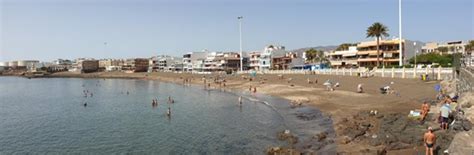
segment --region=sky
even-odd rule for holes
[[[243,16],[242,25],[243,51],[261,50],[268,44],[282,45],[289,49],[329,45],[337,45],[348,42],[353,43],[371,39],[366,37],[366,28],[376,21],[388,26],[390,37],[398,37],[398,0],[241,0],[237,1],[229,0],[0,0],[0,61],[31,59],[49,61],[60,58],[72,59],[81,57],[104,58],[121,58],[148,57],[164,54],[178,56],[188,52],[206,49],[210,51],[239,51],[239,27],[238,16]],[[441,42],[445,41],[474,39],[473,25],[474,5],[473,0],[402,0],[403,38],[425,42],[434,41]]]

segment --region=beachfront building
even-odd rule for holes
[[[235,71],[240,70],[240,54],[236,52],[211,52],[210,54],[209,52],[204,62],[204,64],[203,71],[208,72],[222,71],[231,72]],[[247,63],[247,59],[243,59],[243,64]],[[244,66],[245,70],[247,66]]]
[[[126,72],[147,72],[149,67],[149,59],[143,58],[130,58],[132,59],[127,59],[125,60],[123,65],[122,66],[122,70],[124,70]]]
[[[99,67],[99,61],[97,60],[85,60],[81,62],[82,67],[81,72],[86,73],[94,72],[98,71]]]
[[[249,69],[258,70],[259,70],[260,66],[260,62],[261,52],[259,51],[253,51],[255,52],[250,52],[249,55],[249,64],[248,62]]]
[[[182,58],[174,57],[166,55],[162,55],[157,57],[157,60],[153,65],[154,70],[167,71],[178,71],[182,70],[183,66],[182,65]]]
[[[399,39],[393,39],[389,40],[380,40],[379,43],[380,47],[379,48],[379,59],[377,60],[377,41],[368,41],[360,42],[357,46],[357,55],[358,57],[357,62],[360,67],[372,67],[377,65],[377,61],[379,61],[381,66],[398,66],[400,57],[399,43]],[[421,52],[421,48],[424,44],[422,42],[418,42],[414,46],[414,42],[409,40],[402,40],[402,46],[403,50],[402,59],[403,63],[406,64],[409,58],[413,57],[416,51]]]
[[[99,61],[97,60],[92,59],[88,58],[79,58],[74,61],[70,70],[68,71],[74,72],[89,73],[98,71],[99,65]]]
[[[452,41],[443,43],[432,42],[426,43],[425,46],[422,47],[422,53],[438,53],[442,55],[445,54],[449,54],[458,53],[465,54],[467,53],[465,47],[466,46],[468,42],[466,41]]]
[[[335,51],[328,53],[327,55],[329,59],[330,65],[337,68],[340,67],[347,67],[349,68],[358,66],[357,46],[349,46],[347,50]]]
[[[303,56],[298,56],[298,54],[293,52],[289,52],[287,53],[286,53],[282,56],[276,56],[272,57],[271,65],[272,65],[271,69],[276,70],[285,70],[298,68],[298,67],[302,69],[302,68],[304,64],[305,58],[301,57]]]
[[[286,52],[284,46],[281,46],[269,45],[264,48],[263,52],[260,53],[260,56],[258,70],[267,70],[271,69],[272,65],[272,58],[275,57],[284,57]]]
[[[202,67],[203,61],[207,56],[208,52],[207,50],[203,50],[202,52],[190,52],[188,53],[183,55],[183,62],[182,60],[183,66],[183,71],[190,72],[202,70],[203,65]],[[196,70],[194,69],[195,67],[193,66],[197,66]]]
[[[114,71],[120,71],[121,69],[124,64],[124,60],[122,59],[103,59],[99,60],[99,70],[101,71],[105,71],[109,72]]]

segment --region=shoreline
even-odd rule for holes
[[[417,80],[411,79],[369,78],[345,77],[330,75],[286,75],[282,78],[275,75],[259,75],[252,81],[243,78],[244,75],[220,75],[225,77],[226,81],[226,89],[232,90],[247,91],[249,86],[257,87],[257,92],[260,93],[302,103],[306,106],[315,108],[319,110],[326,116],[330,117],[333,121],[333,126],[336,133],[336,138],[335,142],[338,153],[350,153],[357,152],[365,154],[375,154],[386,150],[388,144],[375,145],[371,145],[370,142],[362,137],[353,137],[348,140],[351,135],[346,132],[347,128],[350,131],[359,131],[358,127],[354,128],[354,124],[361,123],[354,119],[360,116],[361,119],[373,119],[364,115],[371,110],[377,110],[384,116],[389,116],[392,114],[403,114],[392,117],[396,118],[406,116],[411,109],[415,109],[419,107],[423,100],[433,99],[436,94],[433,90],[433,86],[440,82],[422,82]],[[178,84],[183,84],[184,79],[191,79],[190,85],[203,86],[201,78],[215,77],[218,74],[207,74],[203,75],[184,73],[179,74],[175,73],[162,72],[144,73],[124,73],[114,72],[108,73],[104,72],[83,74],[66,72],[67,73],[56,73],[44,77],[47,78],[114,78],[129,79],[158,80]],[[378,88],[383,85],[392,82],[396,83],[393,86],[400,96],[390,95],[382,95],[378,93]],[[336,91],[330,92],[324,90],[325,86],[322,85],[327,78],[341,83],[341,87],[336,88]],[[373,127],[377,128],[383,120],[381,119],[374,119],[370,121],[372,127],[362,132],[366,133],[378,133],[377,129],[372,129]],[[355,93],[355,88],[358,83],[363,83],[365,93],[361,94]],[[307,84],[307,78],[312,80],[317,79],[319,83]],[[388,150],[388,152],[397,152],[404,148],[395,148],[394,151]],[[218,85],[212,83],[211,88],[218,88]],[[408,153],[413,152],[413,147],[410,148]],[[420,147],[414,151],[418,152]]]

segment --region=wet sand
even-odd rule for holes
[[[129,78],[155,80],[159,80],[181,84],[187,79],[191,80],[191,84],[204,85],[202,78],[206,77],[212,88],[223,88],[219,84],[213,83],[212,77],[223,76],[226,80],[226,88],[244,91],[248,91],[250,86],[257,88],[257,92],[300,102],[304,105],[315,107],[333,119],[337,137],[336,141],[338,152],[358,152],[362,154],[366,154],[368,150],[380,150],[381,146],[373,146],[363,142],[352,141],[347,143],[345,142],[343,130],[347,128],[350,124],[345,118],[352,118],[359,113],[372,110],[376,110],[381,114],[385,115],[390,114],[399,114],[406,116],[410,110],[419,109],[423,100],[431,100],[435,98],[436,93],[434,87],[438,82],[425,82],[415,79],[396,79],[375,77],[367,78],[361,78],[353,76],[313,75],[283,75],[283,77],[276,75],[259,75],[251,81],[247,78],[243,79],[249,75],[220,75],[180,74],[164,72],[144,73],[123,73],[119,72],[107,73],[95,73],[83,74],[64,72],[50,75],[50,77],[70,77],[93,78]],[[326,87],[322,84],[329,79],[340,83],[340,87],[335,88],[335,91],[326,91]],[[389,85],[400,95],[390,94],[380,94],[378,89],[391,83],[395,84]],[[356,93],[358,83],[363,83],[364,93]],[[313,80],[312,84],[308,84],[307,79]],[[317,78],[318,83],[313,83]]]

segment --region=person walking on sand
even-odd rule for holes
[[[427,131],[424,135],[424,144],[426,149],[425,152],[426,155],[433,155],[433,150],[436,140],[436,136],[433,132],[432,129],[433,131],[432,127],[428,127],[428,133]]]
[[[357,93],[363,93],[363,89],[362,84],[358,84],[357,89]]]

